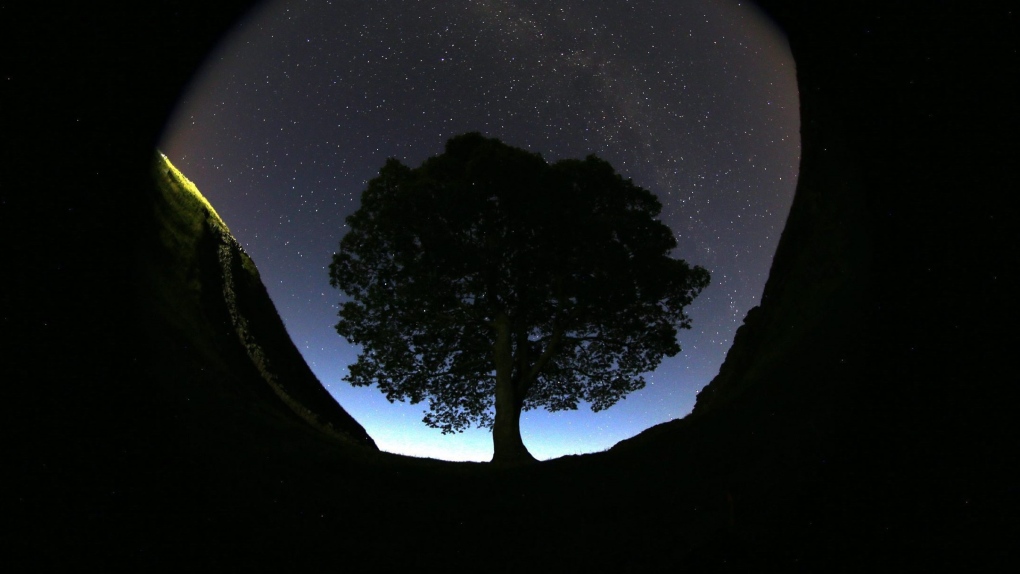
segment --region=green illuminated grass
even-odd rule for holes
[[[163,172],[166,178],[171,185],[181,192],[188,193],[202,205],[220,226],[225,230],[229,232],[229,228],[206,198],[201,194],[196,185],[187,178],[181,171],[176,168],[162,152],[159,152],[158,165],[159,171]]]
[[[147,285],[148,301],[142,301],[144,314],[157,314],[182,332],[208,360],[219,362],[219,353],[213,352],[218,335],[211,326],[204,299],[217,296],[220,286],[209,280],[218,275],[209,256],[209,229],[215,227],[229,232],[225,223],[194,183],[186,177],[161,153],[156,153],[152,165],[155,197],[151,203],[154,217],[153,233],[139,247],[139,268],[143,270],[140,280]]]

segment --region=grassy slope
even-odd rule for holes
[[[291,413],[321,431],[352,443],[375,447],[363,428],[341,409],[313,375],[292,343],[261,282],[254,263],[234,240],[222,219],[189,180],[160,154],[153,169],[157,192],[153,198],[155,236],[140,251],[141,282],[147,287],[141,290],[140,311],[157,316],[172,328],[160,327],[160,336],[179,340],[178,344],[198,351],[222,377],[222,387],[233,389],[238,385],[255,385],[256,389],[235,390],[260,396],[269,389]],[[234,377],[248,376],[254,367],[261,382],[227,383]],[[167,354],[165,344],[155,347]]]

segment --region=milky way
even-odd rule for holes
[[[327,265],[345,229],[344,218],[358,207],[360,193],[389,156],[413,166],[441,151],[447,138],[473,130],[543,155],[548,161],[597,154],[637,184],[657,194],[664,204],[662,218],[678,236],[677,256],[710,269],[713,283],[690,308],[694,329],[680,332],[681,352],[647,377],[648,386],[605,412],[524,413],[521,427],[526,445],[539,459],[602,450],[648,427],[689,413],[699,390],[716,374],[738,325],[760,295],[792,199],[800,153],[798,107],[794,67],[785,39],[755,7],[734,1],[617,2],[476,0],[434,2],[284,0],[265,3],[242,20],[198,72],[167,126],[160,148],[208,197],[255,262],[292,338],[322,383],[386,451],[454,460],[489,460],[493,448],[487,429],[447,437],[421,423],[423,405],[391,404],[376,389],[352,388],[341,380],[358,353],[333,330],[340,294],[328,286]]]

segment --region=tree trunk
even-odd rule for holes
[[[513,377],[513,355],[509,320],[504,314],[495,320],[496,334],[494,349],[496,377],[495,418],[493,428],[493,440],[494,452],[492,463],[508,465],[531,463],[536,461],[524,445],[520,433],[520,416],[524,397],[519,398]]]
[[[496,408],[495,419],[493,429],[493,438],[494,454],[492,462],[499,464],[523,464],[537,461],[524,446],[520,432],[520,425],[521,403],[512,397],[512,388],[508,396],[501,402],[499,389],[497,386]]]

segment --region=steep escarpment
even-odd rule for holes
[[[346,443],[376,448],[374,443],[361,426],[330,396],[307,366],[292,342],[261,281],[255,264],[234,238],[221,218],[190,181],[161,154],[154,164],[155,187],[152,199],[156,224],[141,256],[142,279],[151,288],[140,292],[157,294],[142,299],[140,306],[153,312],[176,331],[173,335],[182,344],[203,353],[212,365],[222,367],[222,381],[246,378],[233,384],[263,386],[250,392],[263,396],[267,390],[275,395],[276,401],[296,417],[322,433]]]

